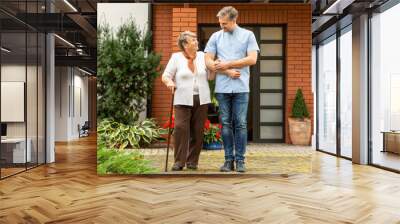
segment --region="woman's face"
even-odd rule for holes
[[[185,49],[190,50],[192,50],[197,51],[198,49],[198,44],[197,37],[193,36],[189,36],[186,38],[186,42],[187,42],[185,46]]]

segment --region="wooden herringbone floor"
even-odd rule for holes
[[[320,153],[315,154],[312,174],[294,175],[288,177],[269,175],[260,176],[210,177],[127,177],[98,177],[96,173],[96,143],[94,138],[87,138],[80,141],[57,145],[57,163],[40,167],[7,179],[0,181],[0,223],[152,223],[303,223],[400,223],[400,175],[372,167],[353,165],[348,161]]]

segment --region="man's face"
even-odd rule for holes
[[[220,27],[225,31],[223,32],[232,32],[235,27],[236,23],[236,20],[230,20],[227,14],[226,16],[222,17],[219,18]]]

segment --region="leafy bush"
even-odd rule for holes
[[[160,140],[160,135],[162,131],[153,119],[146,119],[143,121],[138,121],[131,125],[126,125],[109,119],[105,119],[99,123],[97,131],[99,147],[104,147],[121,150],[127,148],[138,148],[146,146],[150,144],[155,141]]]
[[[152,41],[150,32],[141,32],[132,19],[125,22],[117,31],[115,35],[106,23],[98,27],[98,50],[97,91],[98,97],[97,104],[98,120],[109,119],[122,123],[131,124],[138,120],[139,115],[145,108],[146,99],[150,96],[155,78],[159,75],[158,70],[160,62],[160,56],[151,51],[152,47],[151,45]]]
[[[308,112],[306,104],[304,100],[303,94],[301,89],[298,89],[296,93],[295,99],[294,102],[292,109],[292,117],[297,118],[303,119],[309,117],[309,112]]]
[[[97,152],[97,163],[98,161],[97,170],[98,174],[144,174],[157,172],[157,169],[151,167],[151,163],[149,160],[145,160],[143,154],[137,151],[128,152],[124,151],[117,151],[112,149],[108,149],[100,146]]]

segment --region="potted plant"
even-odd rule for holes
[[[222,149],[223,145],[222,147],[221,128],[221,124],[213,124],[207,119],[204,125],[204,133],[203,144],[203,148],[209,150],[213,150]]]
[[[292,144],[297,145],[310,145],[311,139],[311,121],[308,116],[310,116],[305,103],[302,90],[298,88],[295,99],[293,104],[291,117],[288,118],[289,126],[289,134]]]

